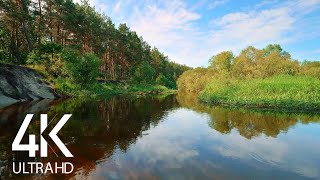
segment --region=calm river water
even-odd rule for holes
[[[221,107],[209,107],[198,103],[195,98],[189,95],[179,94],[165,97],[156,97],[132,98],[123,96],[92,100],[86,99],[46,100],[14,104],[8,107],[0,108],[0,179],[71,179],[205,179],[320,179],[320,115],[266,112],[258,112],[226,109]],[[28,153],[11,151],[11,144],[24,118],[27,113],[37,114],[28,129],[29,133],[39,134],[39,114],[48,112],[49,120],[56,116],[50,125],[54,125],[65,113],[73,113],[71,118],[59,133],[62,140],[73,154],[75,158],[65,158],[58,148],[50,140],[49,157],[32,159],[28,158]],[[72,162],[75,168],[74,173],[67,175],[16,175],[12,173],[12,161],[39,161],[43,162],[68,161]]]

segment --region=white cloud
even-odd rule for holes
[[[90,6],[95,7],[96,10],[100,12],[106,12],[108,8],[107,4],[102,1],[104,0],[90,0],[88,1],[90,5]],[[81,0],[73,0],[74,3],[77,3],[81,4]]]
[[[316,49],[318,50],[314,50],[312,53],[316,54],[320,54],[320,49]]]
[[[313,19],[305,18],[305,15],[320,8],[320,0],[310,0],[280,1],[276,0],[270,1],[263,1],[256,5],[252,5],[252,8],[244,11],[235,11],[219,17],[215,17],[211,20],[203,19],[204,14],[200,14],[206,11],[208,7],[213,8],[226,4],[227,0],[204,1],[194,4],[188,4],[184,1],[180,0],[164,1],[152,0],[130,1],[132,0],[111,2],[104,3],[103,0],[89,0],[90,4],[94,5],[97,9],[103,11],[114,20],[116,24],[124,22],[133,30],[143,37],[150,45],[157,47],[174,61],[192,66],[200,66],[207,65],[208,59],[213,55],[224,50],[231,50],[237,53],[242,49],[249,45],[254,45],[261,48],[269,43],[279,43],[283,45],[294,42],[300,39],[318,36],[317,18]]]
[[[116,11],[116,13],[119,12],[119,11],[121,7],[122,1],[118,1],[114,7],[113,9],[115,13]]]
[[[284,139],[279,137],[275,138],[262,135],[249,140],[243,137],[234,129],[230,134],[222,136],[216,133],[214,137],[222,144],[219,146],[213,146],[212,149],[223,156],[238,159],[245,161],[253,160],[263,164],[268,164],[283,170],[290,171],[300,174],[307,177],[314,178],[319,178],[320,174],[317,168],[316,164],[308,162],[310,161],[303,151],[308,148],[304,147],[300,147],[295,144],[301,141],[291,137],[295,141],[289,141],[285,135]],[[298,136],[304,136],[300,139],[312,139],[312,136],[304,135],[299,134]],[[310,154],[319,152],[317,151],[310,150]],[[310,146],[314,146],[314,144],[308,144],[305,146]],[[295,150],[291,151],[294,146]],[[301,164],[305,164],[302,167]]]
[[[246,13],[231,13],[226,15],[221,18],[213,20],[213,24],[217,27],[212,32],[208,46],[212,46],[218,43],[221,48],[225,48],[225,50],[238,50],[246,46],[251,45],[258,45],[275,42],[280,43],[284,43],[289,40],[285,33],[289,32],[293,27],[295,20],[295,18],[291,16],[288,8],[283,7],[283,8],[274,9],[270,10],[265,10],[258,12],[254,12],[254,11]],[[222,49],[216,48],[216,53]]]
[[[255,6],[256,8],[260,8],[266,6],[267,5],[271,5],[275,4],[279,2],[279,0],[264,0],[262,1]]]
[[[195,27],[193,23],[201,17],[200,14],[190,11],[182,1],[175,0],[175,1],[166,2],[161,6],[155,3],[152,3],[142,8],[136,6],[129,22],[129,24],[132,29],[138,32],[138,34],[142,35],[144,39],[152,45],[156,46],[162,51],[169,55],[171,59],[181,63],[186,63],[184,54],[191,50],[190,48],[194,48],[193,46],[193,42],[197,42],[199,33]]]
[[[219,6],[226,4],[228,1],[229,0],[214,0],[213,2],[209,3],[208,8],[208,9],[212,10],[210,9],[214,9]]]
[[[208,45],[212,47],[219,45],[219,48],[214,48],[212,52],[217,53],[222,50],[232,50],[237,52],[245,47],[249,45],[254,45],[260,47],[262,47],[269,43],[275,43],[286,44],[297,40],[300,38],[309,36],[316,27],[311,24],[306,28],[301,28],[302,20],[304,15],[319,8],[319,0],[307,1],[302,1],[301,0],[283,4],[277,8],[273,8],[257,11],[258,10],[253,10],[246,12],[238,12],[227,14],[220,18],[214,19],[212,23],[215,27],[212,31]]]
[[[222,155],[228,157],[243,159],[254,159],[262,163],[267,163],[276,164],[281,163],[288,152],[288,145],[278,140],[277,138],[267,137],[264,135],[259,136],[249,140],[241,136],[235,130],[231,134],[219,140],[223,141],[223,146],[214,146],[213,149]],[[269,147],[275,147],[272,149]],[[251,145],[254,144],[254,146]]]
[[[303,0],[299,0],[295,3],[297,4],[292,5],[294,6],[296,5],[298,9],[303,9],[307,12],[314,10],[318,8],[319,8],[320,4],[319,5],[320,1],[320,0],[307,0],[309,1]]]
[[[248,11],[230,13],[212,20],[209,24],[209,31],[204,31],[198,26],[197,22],[201,19],[201,15],[194,10],[188,9],[185,3],[181,1],[176,0],[171,2],[167,2],[162,5],[155,3],[150,3],[143,8],[136,8],[135,12],[129,22],[130,26],[141,35],[152,45],[157,46],[161,50],[168,54],[171,59],[180,63],[184,63],[193,66],[199,66],[206,65],[208,60],[212,55],[224,50],[231,50],[237,52],[247,46],[252,45],[262,47],[269,43],[278,43],[283,44],[291,42],[298,38],[298,33],[295,33],[296,29],[296,22],[308,11],[314,10],[319,1],[315,0],[306,2],[304,1],[297,1],[281,4],[276,8],[257,10],[253,9]],[[210,7],[221,5],[226,1],[214,1]]]

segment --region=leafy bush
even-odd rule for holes
[[[177,82],[177,84],[178,90],[188,92],[198,93],[204,89],[207,85],[210,82],[214,79],[217,74],[215,69],[197,68],[195,69],[186,71],[180,76]]]
[[[36,49],[34,50],[28,54],[27,59],[27,64],[36,65],[36,64],[40,64],[41,60],[41,59],[40,55],[39,50]]]
[[[160,73],[158,77],[156,78],[156,82],[157,84],[165,86],[172,89],[175,89],[176,87],[175,81],[173,80],[168,79],[166,76],[161,73]]]
[[[200,100],[208,103],[221,104],[229,106],[244,106],[270,108],[289,108],[297,110],[309,110],[316,111],[320,110],[320,62],[305,62],[301,64],[297,61],[292,59],[290,54],[282,49],[280,45],[275,44],[266,46],[264,49],[257,49],[251,46],[241,51],[239,55],[234,57],[232,52],[225,51],[214,56],[209,61],[211,65],[207,68],[198,68],[184,72],[177,81],[178,89],[181,91],[196,93]]]
[[[66,77],[67,73],[65,69],[65,64],[62,62],[61,57],[62,47],[60,44],[45,42],[47,43],[41,44],[40,48],[36,49],[29,53],[27,57],[27,61],[26,61],[28,65],[39,65],[44,66],[47,73],[51,76],[56,77],[54,78],[61,77]]]
[[[99,58],[94,55],[94,54],[90,53],[86,53],[83,55],[78,54],[76,51],[72,50],[65,50],[62,55],[63,60],[66,62],[67,71],[68,71],[71,78],[74,82],[80,84],[81,87],[88,87],[89,84],[93,83],[97,77],[98,77],[99,73],[97,70],[99,67]]]
[[[315,77],[319,79],[320,79],[320,62],[309,62],[305,61],[307,62],[303,62],[301,66],[302,67],[301,74],[304,75]]]

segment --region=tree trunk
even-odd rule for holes
[[[20,47],[19,37],[18,28],[16,24],[15,25],[15,53],[14,53],[16,57],[17,63],[17,64],[21,64],[23,62],[21,62]]]
[[[26,23],[22,22],[22,30],[26,38],[28,44],[28,48],[30,52],[33,50],[33,46],[31,41],[29,35],[25,26],[25,24]]]
[[[41,32],[42,18],[42,11],[41,4],[41,0],[38,0],[39,11],[39,15],[38,30],[38,43],[40,47],[41,41]]]
[[[53,34],[52,30],[53,32],[52,28],[53,30],[52,23],[52,11],[51,7],[52,9],[52,4],[51,0],[49,0],[49,9],[48,7],[49,11],[49,25],[50,37],[50,41],[52,44],[53,40],[53,35],[52,32]]]
[[[21,18],[21,25],[22,31],[24,34],[26,38],[28,44],[28,48],[30,52],[33,50],[33,46],[31,40],[27,31],[27,30],[24,20],[23,15],[24,15],[23,11],[23,7],[21,3],[21,0],[18,0],[17,2],[19,10],[20,10]]]

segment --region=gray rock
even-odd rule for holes
[[[5,106],[14,103],[18,101],[32,100],[47,99],[53,99],[57,97],[57,95],[49,85],[42,80],[42,76],[34,70],[29,68],[19,66],[3,64],[0,64],[0,106]]]

